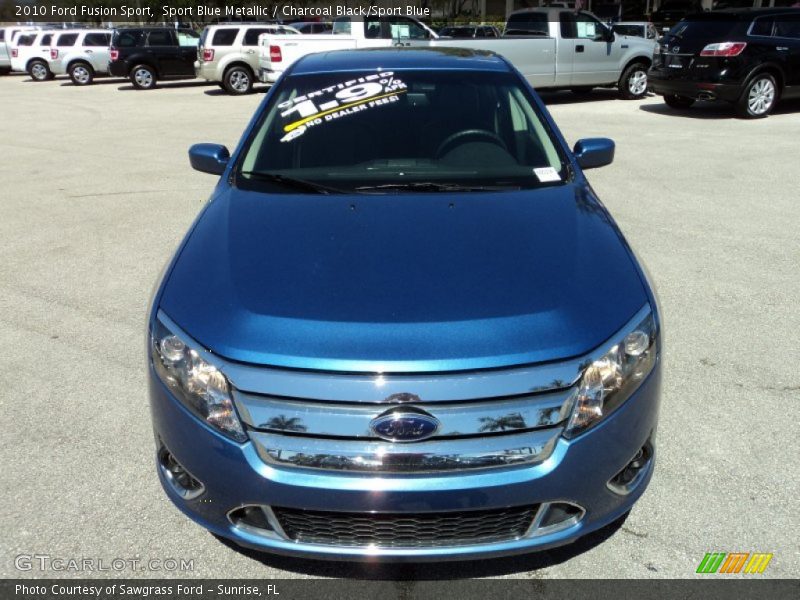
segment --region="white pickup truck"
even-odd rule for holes
[[[410,17],[369,18],[359,21],[340,19],[334,22],[334,35],[283,36],[266,34],[260,37],[259,77],[262,82],[273,83],[294,61],[307,54],[343,49],[395,46],[428,47],[453,47],[492,51],[507,58],[536,89],[570,89],[579,93],[588,91],[595,87],[618,87],[623,98],[630,99],[643,97],[647,90],[647,70],[651,64],[656,45],[653,40],[616,34],[591,13],[565,8],[539,8],[518,11],[510,15],[503,36],[499,38],[456,39],[439,37],[423,24]]]

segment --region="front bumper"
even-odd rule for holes
[[[559,438],[551,455],[541,464],[484,471],[390,476],[283,468],[265,463],[252,442],[237,444],[209,429],[194,417],[167,390],[150,367],[150,393],[155,435],[176,459],[205,486],[202,494],[189,499],[177,493],[158,469],[167,496],[185,513],[204,527],[243,546],[283,554],[313,558],[353,560],[373,559],[414,561],[490,557],[540,550],[569,543],[618,519],[629,510],[644,491],[652,474],[655,456],[651,457],[636,486],[625,495],[613,491],[607,484],[646,445],[654,441],[660,392],[660,359],[646,381],[621,407],[595,428],[572,440]],[[230,511],[244,505],[264,505],[312,511],[327,511],[368,514],[387,513],[416,515],[422,513],[498,509],[562,501],[575,504],[586,510],[579,523],[554,533],[519,537],[496,542],[465,545],[410,547],[380,547],[325,545],[263,535],[233,524],[227,516]]]
[[[652,69],[649,74],[649,87],[655,93],[661,95],[678,95],[694,99],[715,100],[721,100],[731,102],[737,101],[743,91],[741,85],[734,83],[725,83],[706,81],[701,79],[677,78],[663,75]]]

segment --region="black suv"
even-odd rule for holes
[[[197,57],[197,48],[199,41],[199,34],[189,29],[161,28],[121,28],[114,31],[111,42],[109,72],[113,76],[128,77],[137,89],[152,89],[159,79],[186,79],[195,77],[194,62]]]
[[[666,103],[673,108],[688,108],[697,100],[724,100],[734,104],[739,115],[746,118],[766,117],[770,112],[779,98],[800,98],[800,8],[773,8],[748,10],[741,9],[717,11],[693,15],[680,22],[663,38],[649,74],[650,87],[654,92],[663,96]]]

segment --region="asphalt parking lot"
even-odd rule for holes
[[[190,170],[186,149],[197,141],[221,142],[233,148],[263,94],[229,98],[216,87],[193,82],[169,83],[151,92],[135,92],[126,81],[101,81],[88,88],[73,87],[66,78],[37,84],[21,76],[0,77],[0,406],[3,418],[0,487],[0,577],[87,576],[93,573],[17,570],[14,557],[35,554],[61,558],[192,560],[192,572],[139,571],[105,572],[101,576],[455,578],[481,576],[532,578],[599,577],[691,577],[706,552],[770,552],[775,555],[763,577],[796,577],[800,572],[797,455],[800,423],[795,411],[800,405],[800,308],[800,192],[798,174],[800,103],[782,104],[768,120],[735,120],[726,106],[702,105],[680,114],[666,108],[656,96],[637,103],[617,100],[613,92],[598,92],[587,98],[559,92],[545,97],[555,118],[571,145],[580,137],[607,136],[617,140],[616,163],[588,176],[653,276],[664,314],[666,353],[657,470],[649,489],[623,525],[565,548],[522,557],[467,563],[391,566],[339,564],[289,559],[241,551],[223,543],[183,516],[162,493],[153,467],[153,443],[145,382],[145,312],[156,277],[213,188],[216,179]]]

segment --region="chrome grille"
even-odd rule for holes
[[[355,547],[400,548],[444,547],[499,542],[517,539],[526,534],[538,509],[536,505],[520,507],[473,511],[423,513],[375,513],[371,514],[324,511],[309,511],[277,507],[272,509],[287,537],[294,541],[312,544]]]

